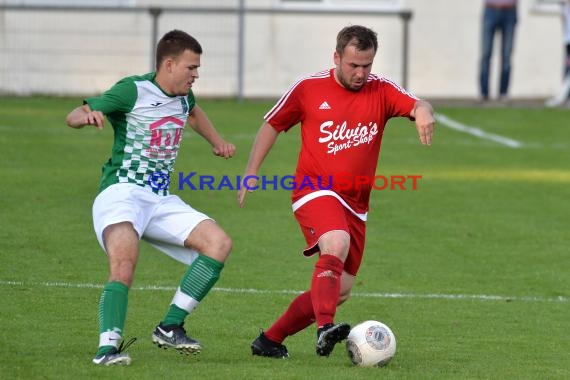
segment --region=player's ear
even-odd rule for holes
[[[341,59],[340,55],[336,50],[333,55],[333,60],[335,65],[338,66],[340,65],[340,59]]]
[[[163,59],[162,65],[161,65],[166,72],[171,73],[173,69],[173,59],[170,57]]]

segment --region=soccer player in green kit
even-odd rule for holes
[[[173,348],[184,353],[198,353],[201,349],[200,343],[187,335],[183,326],[185,319],[206,295],[218,279],[232,246],[232,241],[222,228],[206,215],[192,208],[177,196],[169,194],[168,187],[185,125],[188,124],[210,144],[214,155],[228,159],[234,155],[236,146],[222,139],[202,109],[197,105],[191,88],[198,75],[202,50],[197,40],[183,31],[174,30],[165,34],[158,43],[156,54],[156,72],[124,78],[100,96],[86,99],[83,105],[70,112],[66,120],[71,128],[81,128],[88,125],[103,129],[105,115],[115,131],[111,157],[104,165],[100,185],[100,191],[93,204],[93,222],[98,241],[108,256],[110,274],[99,301],[99,348],[92,362],[99,365],[130,364],[132,358],[123,350],[129,345],[122,342],[128,302],[128,290],[132,283],[139,252],[139,240],[143,239],[173,258],[189,266],[180,282],[167,312],[152,334],[152,341],[160,347]]]

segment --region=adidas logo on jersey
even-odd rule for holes
[[[331,109],[331,108],[327,102],[328,101],[324,101],[319,107],[320,110],[326,110]]]

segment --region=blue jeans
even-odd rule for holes
[[[501,64],[499,94],[501,96],[507,96],[511,69],[511,57],[513,48],[515,28],[517,21],[517,12],[516,8],[508,9],[497,9],[489,7],[485,7],[483,18],[482,43],[482,54],[480,64],[480,93],[483,98],[489,98],[489,86],[490,64],[495,33],[500,31],[501,37]]]

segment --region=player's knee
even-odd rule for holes
[[[231,238],[226,234],[222,232],[217,238],[212,240],[207,249],[207,252],[204,252],[206,255],[218,261],[223,262],[226,260],[230,253],[233,245]]]
[[[233,243],[230,237],[226,234],[224,234],[224,237],[219,240],[217,250],[218,248],[219,252],[227,257],[231,251],[232,247],[233,247]]]
[[[345,260],[349,250],[350,244],[350,238],[348,234],[344,231],[333,231],[323,235],[319,243],[319,247],[323,254],[332,254],[338,257],[343,261]]]

